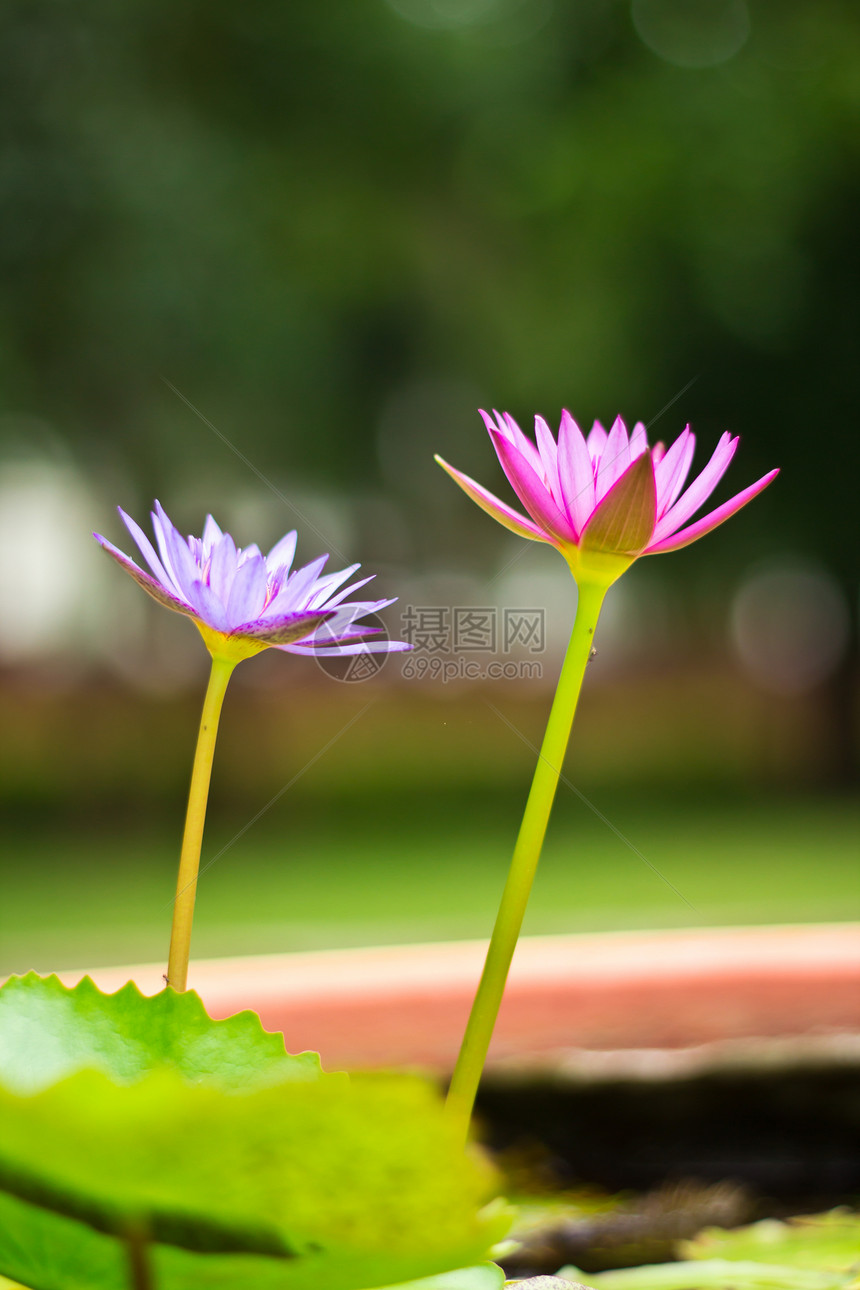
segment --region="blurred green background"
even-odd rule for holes
[[[312,661],[271,653],[243,665],[228,696],[205,846],[195,948],[209,954],[487,934],[576,600],[560,559],[493,526],[431,463],[436,451],[508,497],[476,408],[507,408],[529,429],[533,416],[641,420],[671,441],[689,421],[699,437],[698,469],[725,428],[743,437],[718,502],[779,464],[780,479],[728,526],[679,554],[640,561],[611,595],[594,660],[530,916],[530,931],[858,917],[858,645],[856,381],[860,114],[860,20],[853,4],[720,0],[254,0],[9,1],[0,17],[0,276],[0,806],[3,812],[0,972],[161,957],[206,658],[191,624],[156,608],[96,550],[92,528],[128,547],[114,505],[143,518],[156,495],[184,532],[198,532],[208,510],[242,542],[270,543],[297,526],[303,561],[330,550],[334,567],[361,559],[382,594],[400,597],[385,615],[392,636],[410,607],[452,614],[454,607],[543,610],[546,642],[535,655],[489,649],[468,658],[539,666],[508,682],[410,677],[397,657],[362,685],[331,678]],[[449,636],[424,661],[466,659]]]

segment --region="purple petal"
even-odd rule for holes
[[[153,569],[153,577],[99,534],[93,535],[102,547],[158,602],[224,634],[251,639],[288,650],[303,640],[307,646],[293,651],[313,653],[323,644],[331,653],[411,649],[407,642],[365,641],[365,637],[385,634],[377,627],[357,621],[394,603],[392,599],[350,602],[345,599],[371,581],[371,576],[347,583],[360,566],[356,564],[320,578],[329,556],[325,555],[288,575],[295,548],[295,534],[288,534],[275,546],[273,570],[254,543],[239,552],[229,534],[223,534],[211,516],[207,517],[203,537],[183,539],[157,500],[152,516],[160,557],[134,520],[119,509],[132,536]],[[328,625],[322,639],[313,635]]]
[[[485,488],[465,474],[454,468],[437,455],[435,460],[474,502],[493,518],[514,533],[531,540],[547,541],[546,534],[531,521],[497,498]]]
[[[337,606],[335,616],[327,626],[331,628],[334,624],[339,629],[348,626],[356,620],[368,614],[375,614],[396,602],[396,598],[385,598],[373,601],[350,602]]]
[[[512,486],[533,519],[550,539],[554,536],[564,541],[575,541],[572,525],[556,504],[549,491],[521,453],[497,432],[493,437],[493,443],[501,464]]]
[[[222,606],[226,608],[237,569],[237,554],[234,541],[229,534],[223,534],[212,548],[208,582],[215,596]]]
[[[327,598],[325,602],[325,608],[332,608],[338,605],[345,600],[348,595],[364,586],[375,578],[376,575],[370,575],[362,579],[343,588],[334,595]]]
[[[725,433],[721,438],[708,464],[680,498],[663,516],[656,525],[653,537],[654,542],[659,542],[678,530],[699,508],[708,498],[727,469],[737,448],[739,440]]]
[[[220,632],[227,633],[232,628],[224,605],[208,584],[198,577],[194,579],[189,590],[189,599],[195,610],[195,616],[211,627]]]
[[[333,616],[327,611],[319,611],[312,613],[296,613],[284,614],[272,619],[268,617],[244,624],[233,629],[229,634],[238,637],[249,637],[271,645],[284,645],[308,637],[328,619]]]
[[[167,570],[171,575],[178,591],[191,601],[192,585],[201,578],[201,570],[193,558],[187,543],[181,536],[164,511],[160,503],[156,500],[152,521],[162,559]]]
[[[339,604],[354,591],[365,585],[376,576],[369,575],[363,578],[320,601],[315,592],[306,598],[301,610],[310,609],[331,609]],[[282,613],[295,612],[294,598],[287,584],[273,598],[266,607],[262,616],[262,620],[267,620],[271,617],[276,617]],[[340,575],[333,575],[336,579]]]
[[[562,414],[558,444],[558,463],[561,491],[577,540],[594,508],[595,501],[593,472],[589,453],[584,436],[576,423],[566,410]]]
[[[262,555],[258,554],[239,564],[226,605],[226,614],[230,629],[234,630],[233,624],[255,621],[261,616],[266,601],[267,585],[267,573],[265,561]]]
[[[150,541],[137,523],[119,507],[117,509],[125,525],[150,567],[155,576],[165,588],[176,594],[179,590],[159,559]]]
[[[150,517],[158,546],[160,555],[166,569],[172,578],[176,581],[176,574],[173,567],[167,542],[168,533],[179,535],[157,498],[154,504],[155,509],[150,513]]]
[[[291,568],[295,553],[297,541],[297,532],[293,530],[280,539],[272,548],[267,557],[267,565],[271,571],[282,570],[286,573]]]
[[[360,602],[342,605],[324,624],[319,633],[315,633],[312,639],[305,643],[326,646],[380,634],[381,629],[375,625],[362,623],[357,620],[369,614],[375,614],[395,603],[395,599],[389,598],[371,602]]]
[[[285,598],[285,602],[297,607],[301,605],[303,607],[307,597],[311,594],[318,577],[330,557],[325,554],[291,574],[281,590],[280,596]]]
[[[334,572],[319,579],[308,602],[308,607],[318,607],[328,602],[330,594],[334,593],[340,585],[360,568],[360,564],[356,563],[340,571]]]
[[[743,491],[691,525],[648,547],[644,554],[663,553],[676,550],[688,545],[724,522],[762,491],[779,474],[779,469],[774,469]]]
[[[285,651],[297,654],[316,655],[322,657],[333,657],[366,653],[384,653],[404,651],[413,648],[408,642],[381,640],[379,641],[364,641],[326,646],[315,646],[310,643],[304,643],[281,646]]]
[[[116,560],[131,577],[154,599],[161,605],[180,613],[196,617],[195,610],[188,604],[174,596],[163,584],[141,569],[128,557],[101,535],[94,533],[93,535],[103,549]]]
[[[206,518],[202,536],[202,542],[204,557],[208,558],[213,548],[222,536],[222,531],[210,513]]]

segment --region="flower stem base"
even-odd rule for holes
[[[175,897],[166,984],[178,991],[186,990],[192,926],[200,857],[214,752],[223,700],[236,661],[213,655],[210,677],[205,697],[193,767]]]
[[[449,1089],[446,1107],[466,1138],[477,1091],[538,862],[556,790],[606,588],[605,584],[580,584],[575,621],[552,707],[482,974]]]

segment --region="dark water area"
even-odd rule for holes
[[[527,1082],[517,1084],[485,1082],[477,1104],[487,1143],[497,1151],[536,1142],[544,1146],[563,1185],[596,1184],[610,1191],[644,1191],[682,1178],[714,1183],[728,1180],[746,1187],[768,1204],[770,1213],[810,1212],[853,1201],[860,1193],[860,1063],[828,1064],[771,1070],[723,1072],[664,1082],[622,1080],[588,1085]]]

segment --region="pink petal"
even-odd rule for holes
[[[492,417],[483,409],[479,409],[479,413],[483,420],[486,428],[491,434],[495,429],[506,435],[511,434],[500,414],[495,409]]]
[[[558,451],[556,441],[548,425],[543,417],[536,415],[535,420],[535,430],[538,450],[543,474],[554,499],[561,505],[562,498],[559,480]]]
[[[662,517],[675,501],[688,475],[695,448],[695,438],[688,425],[682,433],[661,459],[655,470],[655,477],[658,501],[658,518]]]
[[[602,424],[596,419],[586,441],[590,457],[594,466],[599,465],[600,458],[605,447],[608,436]]]
[[[514,533],[531,540],[547,541],[546,534],[531,521],[497,498],[485,488],[469,477],[451,466],[437,455],[435,460],[477,505],[493,518]]]
[[[725,433],[721,438],[708,464],[680,498],[660,519],[655,527],[654,541],[658,542],[678,530],[686,521],[708,498],[727,469],[736,450],[739,440]]]
[[[565,410],[562,414],[558,443],[558,468],[560,480],[561,494],[571,520],[576,538],[580,535],[595,505],[594,480],[591,460],[585,438],[571,415]]]
[[[554,536],[566,541],[575,541],[572,525],[556,504],[548,489],[522,455],[508,440],[497,432],[491,437],[501,464],[512,486],[529,513],[543,531],[545,536]]]
[[[724,522],[762,491],[780,472],[775,468],[758,481],[691,525],[648,547],[644,554],[663,553],[679,549],[691,543]]]
[[[603,499],[614,484],[624,473],[631,463],[628,436],[622,419],[617,417],[612,427],[601,455],[599,468],[595,480],[595,495],[598,503]]]
[[[540,455],[536,446],[532,441],[521,429],[513,417],[508,413],[503,413],[500,419],[507,431],[507,436],[514,447],[524,456],[540,479],[542,476],[542,465]],[[495,415],[499,420],[499,415],[496,411]]]
[[[479,410],[486,427],[492,438],[498,432],[521,452],[538,475],[542,476],[542,467],[539,453],[535,445],[522,431],[514,419],[508,413],[502,414],[495,410],[492,418],[483,410]]]
[[[649,454],[639,456],[598,504],[579,539],[582,551],[596,551],[612,554],[636,556],[645,549],[652,536],[656,511],[656,495],[652,462]]]
[[[640,421],[635,424],[630,436],[630,452],[631,462],[647,450],[648,446],[647,437],[647,433],[645,425]]]

